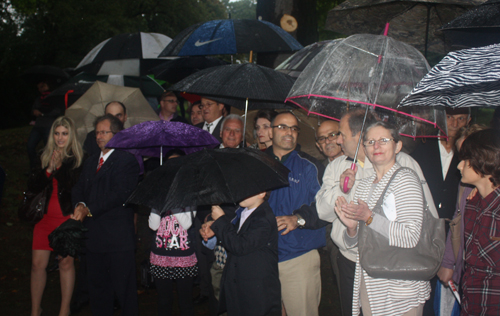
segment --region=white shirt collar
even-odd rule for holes
[[[210,133],[213,134],[213,132],[221,119],[224,117],[222,116],[221,116],[212,122],[210,123],[212,124],[210,129]],[[203,126],[203,130],[208,130],[207,125],[209,124],[211,124],[205,121],[205,124]]]
[[[245,208],[242,212],[241,214],[239,227],[238,230],[239,231],[246,220],[256,209],[256,208],[251,209]]]
[[[102,156],[104,163],[114,151],[116,149],[112,149],[110,150],[105,154],[103,156],[103,152],[101,150],[100,159]]]
[[[454,151],[452,150],[449,152],[447,152],[446,148],[442,145],[441,141],[438,141],[440,154],[441,164],[442,168],[443,180],[445,180],[452,160],[454,155]]]

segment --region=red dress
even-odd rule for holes
[[[58,183],[54,176],[52,182],[53,188],[51,196],[49,202],[47,212],[44,216],[40,222],[35,225],[33,233],[33,237],[32,250],[47,250],[51,251],[53,250],[49,245],[48,235],[60,225],[71,217],[69,216],[63,216],[58,197]],[[47,173],[47,178],[51,175]]]

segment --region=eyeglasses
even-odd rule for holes
[[[104,136],[110,133],[112,133],[112,131],[97,131],[95,132],[96,136]]]
[[[277,128],[286,132],[290,130],[297,133],[300,132],[300,127],[296,126],[291,126],[291,127],[284,124],[278,124],[280,125],[272,126],[273,128]]]
[[[384,146],[390,142],[395,140],[394,139],[388,138],[381,138],[378,140],[369,140],[363,143],[365,147],[371,147],[375,145],[375,143],[377,143],[382,146]]]
[[[334,131],[326,136],[322,136],[317,138],[317,142],[321,144],[326,142],[327,138],[330,141],[334,141],[340,134],[340,132],[335,133]]]

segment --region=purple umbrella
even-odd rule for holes
[[[133,126],[119,132],[108,142],[107,147],[124,150],[133,154],[138,158],[142,170],[142,156],[160,157],[160,161],[167,152],[173,149],[179,149],[188,154],[198,151],[204,148],[213,148],[219,144],[216,138],[206,131],[194,126],[179,122],[157,121],[148,121]]]

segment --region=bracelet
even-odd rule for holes
[[[88,211],[87,217],[92,217],[92,213],[91,213],[89,208],[87,207],[86,207]]]
[[[368,226],[372,223],[373,219],[373,213],[365,223],[366,226]]]

